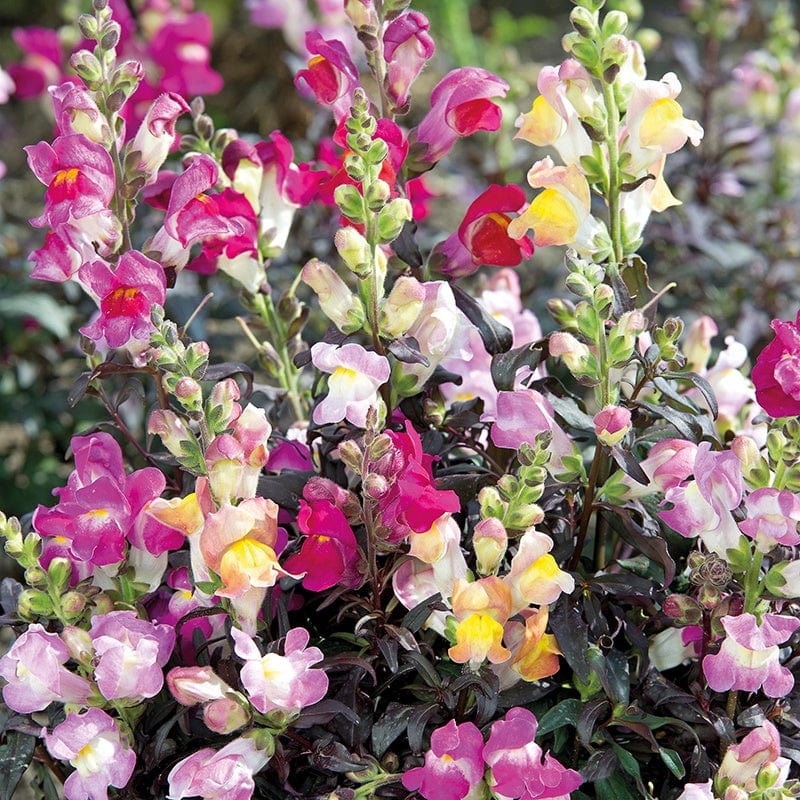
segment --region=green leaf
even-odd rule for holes
[[[33,756],[36,742],[36,737],[10,730],[5,737],[6,741],[0,748],[0,800],[11,800],[17,786]]]
[[[562,701],[548,711],[539,718],[538,735],[544,735],[567,725],[576,726],[577,722],[582,706],[581,702],[576,698],[569,698]]]
[[[60,304],[52,297],[45,294],[31,292],[18,294],[11,297],[0,299],[0,317],[34,318],[42,327],[59,339],[67,339],[71,333],[71,322],[74,317],[74,310],[67,304]]]
[[[669,770],[679,779],[684,777],[686,770],[677,752],[671,749],[663,747],[659,747],[659,753],[663,761]]]

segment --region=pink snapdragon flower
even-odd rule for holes
[[[219,179],[219,169],[216,162],[208,155],[201,154],[194,157],[184,171],[174,179],[169,190],[169,198],[163,225],[145,246],[145,251],[153,251],[159,254],[159,262],[165,266],[174,266],[180,270],[187,263],[191,246],[196,242],[212,238],[240,234],[244,230],[240,224],[224,216],[217,195],[208,192],[216,186]],[[158,195],[150,194],[151,199],[156,199]]]
[[[525,194],[517,185],[504,186],[493,184],[471,203],[457,231],[439,246],[438,257],[444,260],[437,270],[452,279],[472,274],[482,265],[501,267],[517,266],[532,255],[534,248],[529,238],[513,239],[507,231],[512,218],[507,212],[519,213],[525,204]]]
[[[656,492],[665,492],[680,485],[693,473],[697,450],[697,444],[681,439],[664,439],[651,447],[646,458],[639,464],[649,479],[649,484],[645,486],[625,476],[622,480],[627,488],[626,496],[637,497]]]
[[[364,428],[370,407],[377,407],[381,402],[378,395],[379,387],[388,381],[390,373],[389,361],[385,357],[367,350],[355,343],[349,343],[340,347],[319,341],[311,348],[312,362],[318,369],[329,374],[327,396],[314,408],[313,421],[318,425],[340,422],[345,419],[357,427]]]
[[[354,533],[341,509],[328,500],[320,499],[309,502],[301,500],[297,521],[299,529],[305,536],[299,552],[286,560],[284,568],[293,573],[305,573],[301,583],[308,591],[320,592],[337,585],[354,588],[362,583],[363,577],[359,569],[362,558]]]
[[[497,396],[496,421],[492,426],[490,434],[492,441],[496,446],[516,450],[524,442],[532,443],[538,433],[547,432],[552,433],[551,456],[549,469],[554,472],[559,472],[563,467],[563,457],[573,454],[573,444],[555,420],[554,411],[549,401],[538,391],[531,389],[519,389],[515,391],[501,391]]]
[[[250,800],[256,787],[253,778],[268,762],[270,757],[265,750],[258,747],[253,736],[241,736],[217,751],[212,748],[202,748],[175,765],[168,775],[169,791],[167,796],[169,800],[199,797],[205,800]]]
[[[521,800],[569,800],[571,793],[583,783],[580,773],[565,767],[548,753],[544,754],[542,748],[534,742],[539,723],[533,713],[523,707],[514,707],[507,712],[504,719],[494,721],[483,755],[492,773],[491,789],[498,798]]]
[[[116,188],[116,181],[114,167],[108,150],[81,134],[69,134],[55,138],[53,145],[43,142],[24,148],[28,156],[29,166],[39,180],[48,187],[45,194],[45,209],[42,216],[29,220],[36,227],[49,227],[57,229],[60,225],[68,223],[90,235],[100,228],[106,230],[105,243],[114,240],[116,231],[107,217],[113,216],[110,207]]]
[[[34,529],[40,534],[68,544],[70,558],[78,562],[85,562],[95,566],[108,566],[119,562],[124,558],[127,537],[146,505],[165,490],[165,478],[160,470],[150,467],[125,475],[120,446],[109,434],[102,432],[71,439],[71,445],[75,460],[75,469],[68,479],[67,486],[55,489],[53,493],[60,499],[53,509],[39,505],[33,516]]]
[[[787,758],[781,757],[781,743],[779,731],[770,721],[765,720],[761,725],[751,730],[739,744],[728,746],[719,769],[714,779],[714,783],[719,792],[724,792],[730,784],[741,788],[746,792],[755,792],[758,786],[757,782],[758,774],[762,768],[768,765],[774,765],[778,771],[778,776],[772,786],[776,788],[781,787],[786,780],[791,762]]]
[[[741,504],[744,489],[740,459],[731,451],[717,452],[711,451],[709,442],[702,442],[698,445],[694,468],[694,479],[683,485],[671,488],[666,492],[665,501],[673,504],[673,508],[659,512],[659,517],[680,534],[688,538],[699,537],[708,549],[724,558],[727,550],[737,546],[741,533],[731,512]]]
[[[431,108],[415,130],[416,141],[427,146],[420,159],[426,163],[436,163],[448,153],[459,137],[467,137],[480,130],[491,131],[499,129],[502,121],[502,110],[490,98],[505,97],[509,87],[507,83],[489,71],[474,67],[463,67],[450,72],[435,86],[430,99]]]
[[[0,675],[8,682],[2,689],[4,702],[12,710],[22,714],[43,710],[53,701],[72,704],[86,705],[93,685],[85,679],[69,671],[64,665],[70,658],[69,650],[57,634],[48,632],[38,623],[32,623],[0,660]]]
[[[100,314],[92,323],[81,328],[80,332],[92,340],[105,343],[108,347],[119,348],[131,345],[136,353],[149,346],[150,336],[154,329],[151,319],[151,312],[154,306],[163,306],[166,296],[166,279],[162,266],[137,251],[131,250],[123,253],[114,269],[103,260],[83,264],[78,272],[79,280],[99,302]]]
[[[444,513],[453,513],[460,510],[460,502],[455,492],[436,488],[432,470],[434,457],[424,452],[419,435],[410,422],[406,420],[404,432],[386,431],[394,447],[381,458],[373,470],[386,479],[386,488],[377,499],[381,523],[388,528],[387,542],[397,543],[414,533],[427,533]]]
[[[772,320],[771,325],[776,337],[760,352],[750,376],[756,388],[756,397],[758,402],[767,413],[774,417],[785,417],[800,414],[800,310],[795,321]]]
[[[323,660],[324,655],[318,647],[308,647],[309,633],[303,628],[294,628],[288,631],[284,644],[284,655],[272,652],[262,656],[253,639],[244,632],[234,627],[230,630],[235,643],[235,653],[246,661],[241,671],[241,679],[253,706],[261,713],[276,711],[294,713],[318,702],[324,697],[328,689],[328,677],[322,669],[316,669],[312,666]]]
[[[800,535],[797,531],[797,526],[800,521],[800,498],[790,491],[771,488],[760,488],[750,493],[745,499],[747,518],[738,524],[740,529],[755,541],[758,549],[766,553],[779,544],[790,547],[800,544]]]
[[[90,633],[97,659],[95,678],[104,697],[109,700],[121,699],[131,701],[152,697],[160,691],[164,681],[163,668],[171,656],[175,641],[175,630],[171,625],[157,624],[139,618],[134,611],[117,611],[92,617]]]
[[[189,106],[180,94],[173,92],[165,92],[157,97],[150,106],[129,148],[129,153],[137,152],[140,156],[135,170],[145,174],[147,184],[154,182],[160,169],[170,152],[176,139],[176,122],[179,116],[190,111]]]
[[[313,94],[319,104],[331,108],[337,123],[347,116],[359,78],[357,69],[350,56],[346,47],[337,39],[326,40],[320,32],[314,30],[307,32],[305,42],[306,48],[311,55],[306,68],[298,72],[295,78],[295,85],[301,92]]]
[[[112,137],[108,122],[100,111],[92,94],[83,83],[73,80],[67,80],[59,84],[50,86],[48,90],[51,97],[56,124],[59,135],[81,134],[94,143],[105,145],[110,144]]]
[[[64,76],[62,65],[63,57],[60,39],[57,31],[36,26],[25,28],[14,28],[12,35],[15,43],[23,53],[23,61],[8,65],[8,73],[14,82],[16,98],[24,99],[39,97],[50,85],[59,83]]]
[[[53,758],[70,763],[76,769],[67,778],[64,784],[64,793],[67,800],[107,800],[109,787],[124,788],[131,777],[136,763],[136,755],[121,733],[114,719],[100,708],[91,708],[82,713],[70,712],[64,721],[55,727],[52,732],[45,735],[47,749]]]
[[[709,687],[715,691],[723,692],[731,689],[752,692],[762,689],[767,697],[782,697],[787,695],[794,685],[794,678],[790,670],[780,664],[779,655],[779,645],[787,640],[800,626],[800,619],[772,614],[764,614],[760,624],[753,614],[745,613],[738,616],[725,616],[721,621],[727,635],[718,654],[705,656],[702,665]]]
[[[410,86],[417,77],[426,63],[434,54],[435,44],[429,33],[429,22],[423,14],[417,11],[409,11],[394,18],[386,27],[383,33],[384,57],[387,63],[386,89],[400,113],[407,107]]]
[[[459,725],[452,719],[448,724],[435,730],[431,735],[430,750],[425,753],[425,765],[407,770],[402,779],[403,786],[410,791],[416,790],[425,800],[477,800],[485,789],[483,782],[484,764],[483,755],[484,743],[479,729],[470,721]]]

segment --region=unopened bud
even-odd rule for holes
[[[313,259],[306,264],[301,273],[301,279],[314,290],[317,295],[322,312],[346,335],[362,329],[365,321],[365,315],[362,303],[351,291],[339,275],[327,264],[317,259]],[[356,258],[362,257],[363,253],[357,253]]]
[[[174,390],[175,395],[183,406],[189,411],[198,411],[202,403],[202,389],[199,383],[192,378],[184,376],[177,381]]]
[[[72,575],[72,565],[68,558],[61,557],[52,558],[47,570],[47,578],[48,584],[55,595],[61,595],[67,590],[70,584]]]
[[[500,519],[504,516],[505,510],[505,505],[497,489],[491,486],[485,487],[479,492],[478,498],[481,516],[485,519],[486,518],[494,517]]]
[[[120,23],[110,20],[103,26],[101,38],[99,43],[101,48],[106,51],[111,51],[115,49],[120,40],[121,28]]]
[[[356,474],[360,474],[363,461],[363,453],[357,443],[353,440],[347,440],[339,444],[336,452],[341,460]]]
[[[391,188],[388,183],[382,180],[378,179],[369,186],[365,194],[365,201],[369,210],[374,212],[379,211],[384,207],[390,198]]]
[[[404,198],[396,198],[382,208],[378,216],[377,226],[379,239],[384,243],[389,243],[395,240],[400,234],[406,222],[414,218],[410,202]]]
[[[35,565],[27,568],[24,575],[26,583],[30,586],[35,587],[44,585],[47,581],[47,574],[40,566]]]
[[[664,613],[677,622],[680,626],[697,625],[702,621],[703,615],[702,609],[698,602],[686,595],[680,594],[671,594],[664,600],[662,608]]]
[[[627,29],[629,22],[627,14],[618,10],[611,10],[606,15],[603,21],[602,28],[602,32],[605,37],[624,34]]]
[[[87,39],[96,40],[98,33],[98,25],[97,20],[94,16],[87,14],[81,14],[78,19],[78,24],[81,34]]]
[[[343,215],[352,221],[358,223],[365,223],[364,200],[357,188],[349,184],[342,184],[337,186],[334,192],[334,200]]]
[[[63,595],[61,599],[61,607],[63,615],[70,620],[76,620],[82,615],[86,607],[86,598],[82,593],[71,591]]]
[[[78,75],[87,85],[91,89],[98,89],[102,81],[102,71],[101,66],[97,58],[89,50],[81,50],[72,55],[70,59],[70,64]]]
[[[473,535],[473,546],[477,559],[477,567],[479,575],[486,576],[495,574],[501,563],[507,548],[508,537],[505,527],[496,517],[481,520],[476,526]]]
[[[379,328],[382,334],[389,338],[396,338],[406,333],[418,318],[425,298],[425,287],[413,277],[402,276],[397,279],[388,296],[382,305],[379,315]]]
[[[72,658],[79,663],[87,664],[91,662],[94,656],[94,652],[93,643],[88,632],[80,628],[67,625],[60,634],[62,640],[67,647]]]
[[[364,491],[371,499],[379,499],[384,496],[389,489],[389,484],[386,478],[381,475],[371,473],[364,479]]]
[[[226,697],[210,701],[203,708],[203,720],[207,727],[214,732],[225,735],[229,734],[247,725],[250,721],[250,714],[234,699]]]
[[[594,416],[594,426],[596,435],[599,442],[607,446],[613,446],[620,443],[631,429],[631,413],[629,409],[620,406],[608,405]]]
[[[28,589],[21,592],[19,596],[17,608],[18,613],[23,619],[32,621],[40,617],[49,617],[53,615],[54,611],[52,603],[47,593],[34,589]]]
[[[597,20],[597,15],[592,13],[587,9],[579,6],[573,9],[570,14],[570,22],[575,32],[584,38],[591,38],[597,35],[598,31]]]
[[[372,253],[368,242],[358,231],[351,227],[346,227],[338,230],[334,237],[334,245],[345,263],[355,274],[362,275],[369,270],[372,262]]]

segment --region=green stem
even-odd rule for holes
[[[607,201],[609,217],[609,232],[612,244],[612,259],[609,265],[615,273],[623,262],[624,254],[622,239],[621,210],[620,205],[621,178],[619,164],[620,155],[619,150],[619,113],[613,85],[602,79],[603,91],[607,114],[608,181]]]
[[[287,344],[286,328],[276,311],[270,295],[257,293],[254,297],[256,307],[262,320],[270,331],[273,342],[280,359],[280,368],[277,377],[282,388],[286,390],[293,412],[298,420],[304,419],[306,413],[299,381],[300,373],[293,363]]]
[[[760,593],[761,567],[763,559],[763,554],[756,547],[745,577],[744,589],[745,593],[744,610],[745,613],[753,613],[754,610],[760,598]]]
[[[777,464],[772,483],[772,488],[783,489],[785,485],[786,463],[782,458]]]
[[[579,521],[578,533],[574,552],[569,564],[569,570],[575,570],[580,562],[580,558],[586,538],[589,524],[592,514],[594,499],[602,464],[605,459],[602,445],[597,442],[594,455],[590,470]]]

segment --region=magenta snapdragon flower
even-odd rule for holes
[[[483,782],[484,766],[483,752],[484,748],[483,738],[478,728],[470,721],[459,725],[452,719],[448,724],[437,729],[431,734],[430,749],[425,755],[425,766],[413,768],[405,772],[402,779],[403,786],[410,791],[416,790],[425,800],[478,800],[484,790]]]
[[[423,14],[417,11],[409,11],[394,18],[386,27],[383,33],[384,55],[387,65],[386,89],[396,106],[402,110],[408,103],[410,86],[417,77],[426,63],[434,55],[435,45],[429,33],[429,22]]]
[[[773,320],[771,324],[776,337],[760,352],[750,376],[756,388],[756,399],[763,409],[773,417],[795,416],[800,413],[800,310],[795,321]]]
[[[463,67],[450,72],[435,86],[430,99],[431,108],[416,129],[416,141],[428,146],[421,160],[434,164],[447,154],[459,137],[467,137],[480,130],[493,131],[500,127],[502,120],[502,110],[490,98],[505,97],[509,87],[507,83],[489,71],[475,67]]]
[[[800,625],[800,618],[765,613],[760,623],[753,614],[745,613],[738,616],[725,616],[720,620],[727,635],[718,654],[706,656],[701,665],[709,687],[718,692],[733,690],[752,692],[762,689],[767,697],[785,697],[794,686],[794,677],[791,671],[780,664],[779,645],[788,640]]]
[[[306,68],[298,72],[295,78],[295,85],[304,94],[310,90],[319,104],[331,107],[335,119],[337,123],[348,115],[354,92],[358,84],[358,71],[350,56],[346,47],[337,39],[326,40],[319,31],[309,31],[306,35],[305,42],[306,48],[311,55]]]
[[[241,679],[252,705],[263,714],[273,711],[292,713],[319,702],[328,691],[328,677],[322,669],[312,668],[325,657],[318,647],[308,647],[309,633],[303,628],[294,628],[288,631],[284,643],[284,655],[272,652],[262,655],[254,641],[248,634],[234,627],[230,630],[235,643],[235,653],[246,661],[241,671]]]
[[[436,487],[432,469],[434,456],[424,453],[419,435],[410,422],[406,420],[405,431],[386,431],[394,446],[377,464],[374,471],[386,479],[388,488],[377,498],[381,522],[388,530],[386,540],[392,543],[400,542],[412,533],[427,533],[442,515],[460,510],[460,502],[456,493],[451,490],[441,490]]]
[[[542,748],[534,742],[538,724],[536,717],[525,708],[516,707],[509,710],[503,720],[498,720],[493,723],[490,736],[484,749],[484,758],[492,771],[493,781],[490,788],[498,798],[520,800],[569,800],[570,794],[582,784],[582,778],[578,772],[566,768],[548,753],[544,754]]]
[[[115,268],[102,260],[83,264],[78,271],[79,281],[99,300],[100,310],[99,316],[90,324],[81,328],[80,333],[97,342],[103,342],[112,348],[126,347],[133,340],[139,340],[133,345],[139,350],[147,345],[154,327],[151,321],[151,312],[154,306],[163,306],[166,295],[166,279],[162,266],[139,252],[131,250],[121,256]]]
[[[298,574],[305,573],[301,583],[310,591],[323,591],[337,585],[353,588],[361,584],[363,577],[358,567],[363,558],[354,534],[342,510],[328,500],[320,499],[309,502],[301,500],[297,521],[300,531],[305,535],[299,552],[286,560],[284,567],[287,571]]]
[[[99,708],[91,708],[82,713],[70,712],[64,721],[55,727],[52,733],[45,734],[45,740],[48,751],[56,759],[69,762],[76,770],[68,776],[64,784],[64,793],[67,800],[107,800],[109,787],[124,788],[132,775],[136,760],[136,755],[122,735],[113,718]]]
[[[57,634],[48,632],[38,623],[33,623],[13,644],[9,650],[0,660],[0,674],[7,682],[2,691],[4,701],[9,708],[23,714],[44,710],[52,701],[82,705],[87,704],[92,687],[89,681],[69,671],[64,665],[70,658],[69,650]]]
[[[515,267],[532,255],[534,250],[533,244],[527,236],[517,239],[511,238],[508,233],[508,226],[512,218],[507,212],[519,212],[525,204],[525,193],[517,186],[492,184],[471,203],[457,231],[439,246],[445,259],[438,270],[451,278],[457,278],[472,274],[482,265],[501,267]]]
[[[171,625],[156,624],[138,617],[134,611],[116,611],[94,616],[91,622],[90,634],[97,659],[95,670],[95,678],[102,694],[107,699],[140,700],[157,695],[164,683],[163,667],[170,658],[175,642],[175,630]]]

